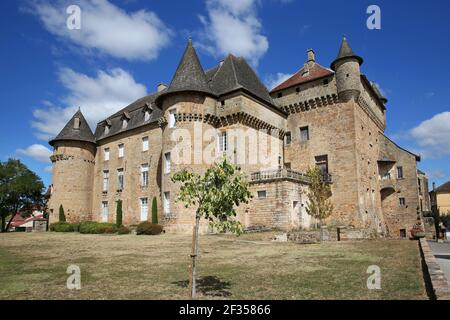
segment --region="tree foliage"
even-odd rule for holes
[[[176,173],[172,178],[172,182],[182,182],[177,200],[183,202],[186,207],[197,206],[196,215],[198,217],[207,219],[214,228],[220,232],[229,231],[238,234],[242,233],[242,225],[238,221],[233,219],[236,215],[235,207],[239,206],[242,203],[248,203],[251,194],[248,188],[248,183],[238,167],[232,164],[225,158],[223,159],[207,170],[204,175],[185,170]]]
[[[121,227],[122,225],[123,214],[122,211],[122,200],[118,200],[116,204],[116,225],[117,227]]]
[[[2,232],[7,231],[14,217],[19,211],[32,213],[31,212],[33,205],[43,206],[43,196],[44,186],[42,180],[33,172],[18,160],[10,159],[5,162],[0,162],[0,212],[2,223],[1,228]],[[11,216],[6,227],[5,228],[6,217]]]
[[[59,222],[66,222],[66,219],[64,209],[62,203],[59,208]]]
[[[154,224],[158,224],[158,216],[157,205],[157,201],[156,197],[153,197],[152,204],[152,223]]]
[[[332,214],[333,210],[333,206],[331,203],[330,198],[332,194],[330,185],[324,182],[322,173],[318,167],[308,169],[307,174],[310,183],[309,187],[308,196],[309,203],[307,205],[306,209],[307,213],[316,219],[320,221],[322,225],[322,221],[327,218]]]

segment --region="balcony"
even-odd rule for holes
[[[391,189],[396,190],[396,181],[392,178],[390,173],[385,173],[385,174],[381,176],[380,187],[381,190],[386,189]]]
[[[288,169],[279,169],[277,170],[272,170],[256,172],[250,175],[250,182],[268,182],[278,180],[288,180],[296,182],[305,183],[309,183],[309,179],[306,174],[298,172]],[[332,175],[328,173],[323,175],[323,182],[328,183],[332,183]]]

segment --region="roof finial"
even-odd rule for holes
[[[192,38],[190,35],[188,39],[188,44],[192,45]]]

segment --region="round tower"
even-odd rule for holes
[[[338,95],[341,100],[345,102],[351,100],[357,100],[361,91],[361,79],[360,66],[363,62],[363,59],[355,54],[350,47],[346,38],[344,37],[337,57],[330,66],[334,72],[335,70]]]
[[[51,158],[52,164],[52,191],[48,206],[50,214],[50,223],[59,222],[59,209],[62,204],[67,222],[74,222],[90,220],[92,211],[92,204],[93,182],[96,147],[95,138],[88,124],[80,110],[79,110],[66,125],[58,135],[58,136],[48,143],[54,148],[54,152]]]
[[[173,174],[185,168],[198,173],[203,173],[210,164],[204,161],[203,153],[207,144],[212,143],[202,139],[206,134],[215,132],[214,126],[207,120],[209,115],[214,114],[217,102],[215,95],[210,87],[191,40],[190,39],[169,87],[162,91],[155,102],[162,110],[164,115],[159,122],[162,128],[161,194],[165,219],[165,229],[188,233],[192,232],[192,226],[195,221],[195,208],[185,208],[183,204],[176,201],[180,186],[170,181]],[[201,229],[206,232],[207,225],[202,222]]]

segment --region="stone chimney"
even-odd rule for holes
[[[307,52],[307,63],[310,69],[315,63],[315,53],[313,49],[308,49]]]
[[[157,92],[160,92],[166,89],[167,89],[167,85],[166,85],[162,83],[158,84],[157,88]]]
[[[436,187],[436,183],[434,181],[432,184],[433,191],[435,191]]]

